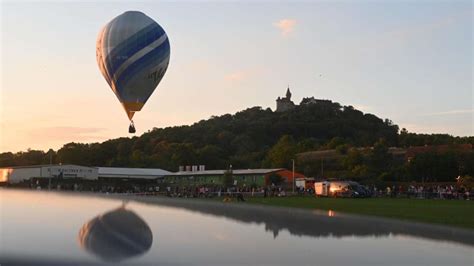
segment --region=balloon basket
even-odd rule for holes
[[[133,134],[134,133],[136,132],[135,125],[134,127],[133,121],[132,121],[129,127],[129,133]]]

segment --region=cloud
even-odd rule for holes
[[[427,114],[423,114],[420,116],[432,116],[449,115],[467,114],[469,114],[474,113],[474,109],[458,109],[456,110],[452,110],[440,112],[429,113]]]
[[[282,19],[277,22],[274,22],[273,25],[279,29],[282,35],[282,36],[286,36],[292,32],[293,32],[297,22],[296,20],[292,19],[284,18],[286,19]]]
[[[224,78],[225,80],[233,82],[234,81],[240,81],[246,78],[249,75],[244,71],[238,71],[225,75]]]

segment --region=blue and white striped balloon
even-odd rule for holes
[[[135,11],[128,11],[118,16],[104,26],[99,35],[97,41],[96,50],[97,61],[100,69],[103,75],[117,97],[122,104],[130,120],[131,120],[135,112],[140,111],[163,77],[168,67],[170,56],[170,46],[168,38],[162,27],[152,19],[141,12]]]

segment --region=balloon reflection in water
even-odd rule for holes
[[[135,256],[141,255],[150,249],[153,241],[153,236],[151,230],[144,220],[132,211],[128,210],[123,207],[121,207],[112,211],[105,213],[94,218],[90,221],[83,225],[79,232],[78,239],[80,244],[84,249],[106,261],[118,261]]]

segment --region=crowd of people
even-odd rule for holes
[[[178,186],[172,187],[167,185],[164,192],[167,196],[172,197],[199,198],[224,197],[230,196],[240,198],[241,196],[250,197],[258,196],[259,197],[285,197],[293,193],[282,186],[275,186],[277,185],[250,187],[246,186],[240,187],[235,186],[226,188],[222,186],[204,186],[189,187],[185,186],[180,187]],[[295,187],[295,194],[302,195],[314,195],[314,189],[310,188],[307,189],[299,187]],[[160,192],[160,187],[156,186],[155,188],[150,187],[147,192]]]
[[[376,192],[374,196],[402,197],[412,198],[435,199],[463,199],[467,200],[474,196],[474,191],[463,186],[443,185],[423,185],[410,185],[407,187],[401,186],[387,186],[384,191],[375,189]]]
[[[49,189],[49,184],[41,184],[37,181],[29,184],[32,189],[45,189],[98,192],[107,193],[144,194],[151,195],[162,195],[170,197],[194,198],[230,197],[242,200],[246,197],[285,197],[289,195],[316,195],[313,186],[301,187],[288,187],[278,186],[273,184],[268,186],[244,186],[240,187],[236,186],[226,187],[219,185],[207,185],[183,186],[168,184],[135,184],[131,183],[117,184],[86,185],[78,183],[54,184]],[[370,192],[370,197],[412,198],[425,199],[456,199],[465,200],[474,199],[474,188],[469,189],[463,186],[432,184],[426,184],[394,185],[384,187],[372,185],[364,185],[365,189]]]

